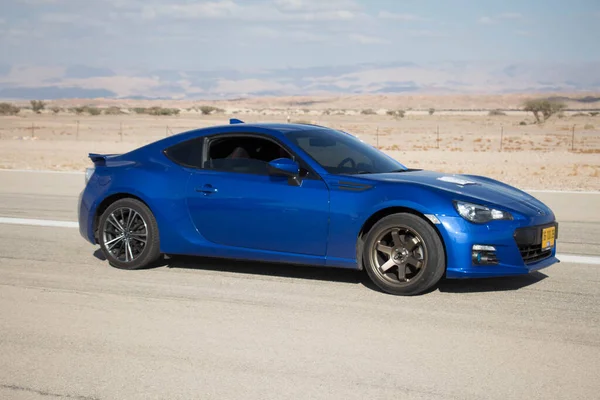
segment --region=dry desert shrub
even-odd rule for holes
[[[87,107],[86,105],[85,110],[89,115],[96,116],[100,115],[102,112],[103,111],[96,107]]]
[[[504,112],[500,110],[496,109],[497,110],[493,110],[489,111],[488,116],[504,116],[508,115]]]
[[[392,116],[395,118],[404,118],[405,114],[405,111],[403,110],[388,110],[386,113],[387,115]]]
[[[165,108],[156,106],[149,108],[134,108],[131,110],[137,114],[144,114],[156,116],[164,116],[179,115],[181,109],[177,108]]]
[[[532,112],[538,124],[539,123],[544,122],[550,118],[553,115],[567,108],[565,104],[561,102],[547,99],[531,99],[523,102],[523,109],[528,112]],[[543,117],[543,122],[540,117],[540,113]]]
[[[362,115],[374,115],[377,113],[374,110],[370,109],[363,109],[361,112]]]
[[[120,115],[124,113],[122,111],[119,107],[113,106],[104,110],[104,114],[107,115]]]
[[[16,115],[20,112],[20,108],[12,104],[8,103],[0,103],[0,115]]]
[[[44,101],[40,100],[31,100],[30,103],[31,103],[31,107],[34,112],[39,114],[45,107],[46,103]]]
[[[176,108],[150,107],[147,111],[148,115],[161,116],[166,116],[177,115],[180,113],[180,109]]]
[[[200,105],[199,109],[203,115],[209,115],[213,113],[220,113],[224,111],[224,110],[217,107],[205,105],[201,106]]]

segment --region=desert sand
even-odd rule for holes
[[[92,101],[66,100],[52,102],[40,115],[24,109],[18,116],[0,116],[0,169],[39,169],[81,171],[92,164],[87,157],[89,152],[122,153],[164,137],[197,128],[228,123],[229,118],[239,118],[247,122],[295,122],[312,123],[344,130],[381,149],[408,166],[445,172],[485,175],[525,189],[582,190],[600,190],[600,116],[582,115],[576,111],[567,111],[561,117],[554,116],[542,125],[534,124],[533,115],[515,109],[526,95],[513,96],[377,96],[348,96],[344,98],[273,98],[203,102],[96,100]],[[52,106],[69,107],[82,104],[123,107],[124,114],[91,116],[62,111],[55,115],[48,109]],[[181,109],[180,116],[152,116],[134,114],[128,108],[152,106],[175,107]],[[209,103],[224,110],[216,114],[203,115],[196,107]],[[390,109],[407,109],[405,118],[395,118],[385,114]],[[507,110],[505,116],[488,116],[488,110],[498,108]],[[428,113],[428,107],[437,108],[433,116]]]

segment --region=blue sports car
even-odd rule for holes
[[[558,225],[551,210],[531,195],[498,181],[481,176],[448,174],[409,168],[349,133],[316,125],[263,123],[247,124],[233,118],[228,125],[193,130],[162,139],[124,154],[89,154],[95,166],[86,170],[86,185],[80,196],[78,214],[81,235],[92,244],[99,244],[108,262],[116,268],[136,269],[155,264],[162,255],[190,255],[346,268],[366,270],[371,280],[383,291],[397,295],[417,295],[433,287],[441,279],[492,277],[526,274],[557,263],[556,244]]]

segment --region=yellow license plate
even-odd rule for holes
[[[554,247],[555,243],[555,234],[556,230],[555,227],[550,227],[542,230],[542,242],[541,247],[545,250]]]

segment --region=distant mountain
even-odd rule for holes
[[[564,63],[520,63],[504,64],[461,62],[418,64],[411,62],[398,62],[382,64],[365,63],[355,65],[324,67],[246,70],[240,69],[188,70],[147,70],[125,71],[79,65],[65,67],[13,66],[0,65],[0,98],[25,99],[92,98],[96,97],[138,99],[225,99],[241,97],[337,94],[394,94],[495,93],[600,91],[600,62],[576,64]]]
[[[15,87],[0,89],[0,98],[7,99],[52,99],[75,98],[89,99],[96,98],[112,98],[117,96],[114,92],[104,89],[86,89],[74,87],[64,87],[49,86],[45,87]]]

